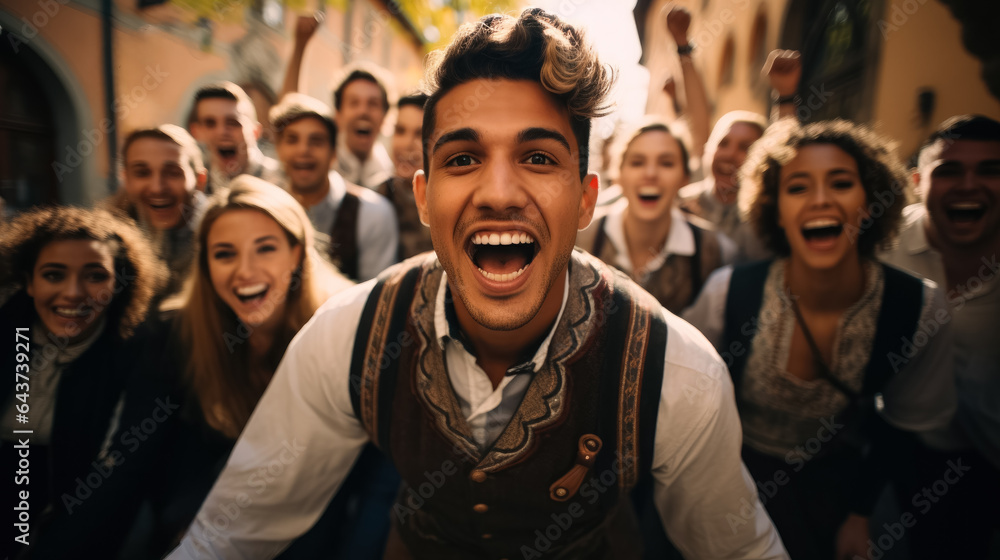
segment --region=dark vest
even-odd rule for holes
[[[664,307],[678,314],[685,308],[694,303],[708,275],[717,268],[723,265],[721,249],[714,231],[686,221],[694,237],[695,251],[692,256],[670,255],[662,267],[652,273],[642,287],[655,297]],[[603,217],[597,223],[580,235],[579,240],[585,246],[581,247],[613,267],[615,249],[608,243],[605,228],[607,217]],[[589,230],[593,230],[593,241],[587,239]]]
[[[359,188],[345,182],[347,189],[339,207],[330,232],[330,256],[331,260],[345,276],[353,280],[358,280],[359,272],[359,252],[357,231],[360,202],[360,197],[354,190]]]
[[[618,501],[650,470],[665,351],[666,329],[659,304],[625,277],[586,254],[575,252],[570,267],[570,290],[565,311],[551,341],[546,364],[536,372],[519,407],[500,436],[486,449],[480,449],[472,437],[446,373],[444,354],[434,330],[434,309],[443,270],[433,255],[414,258],[384,272],[369,297],[358,328],[350,370],[353,408],[375,444],[392,459],[404,480],[393,514],[394,527],[407,552],[390,558],[478,559],[493,558],[629,558],[619,546],[636,546],[638,535],[619,527],[628,512],[627,500]]]
[[[890,361],[892,356],[900,353],[903,340],[912,338],[916,330],[923,303],[923,282],[920,278],[885,264],[881,264],[884,274],[883,298],[876,325],[876,335],[866,370],[861,394],[872,396],[881,391],[895,370]],[[743,374],[756,332],[756,319],[760,312],[766,280],[773,261],[767,260],[734,267],[727,296],[724,333],[725,339],[725,348],[733,348],[734,343],[747,352],[733,352],[733,363],[728,365],[738,394]]]

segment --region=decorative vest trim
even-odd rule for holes
[[[660,304],[623,275],[584,253],[574,252],[570,267],[570,291],[564,313],[553,335],[545,364],[535,373],[522,401],[501,435],[484,450],[476,444],[451,386],[435,327],[434,308],[443,270],[434,255],[421,255],[385,271],[370,294],[359,324],[352,359],[350,384],[353,409],[375,444],[394,462],[404,481],[394,509],[394,528],[412,557],[441,559],[502,558],[627,558],[617,546],[636,547],[639,533],[621,527],[630,511],[626,493],[650,473],[662,380],[667,331]],[[596,436],[602,445],[591,457],[587,445]]]

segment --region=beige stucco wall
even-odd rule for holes
[[[991,96],[980,77],[981,63],[961,46],[961,26],[938,0],[889,0],[881,28],[884,41],[873,116],[880,129],[900,142],[899,152],[904,158],[915,150],[936,125],[949,116],[965,113],[981,113],[1000,120],[1000,102]],[[920,126],[917,117],[917,91],[926,86],[935,90],[937,103],[928,127]]]
[[[285,8],[284,29],[272,29],[258,22],[239,22],[238,12],[234,21],[215,24],[210,48],[204,51],[199,44],[200,31],[192,25],[193,15],[168,4],[139,11],[134,0],[116,0],[113,36],[116,98],[119,138],[134,128],[171,122],[183,125],[194,91],[203,84],[222,79],[241,80],[234,66],[234,44],[246,36],[248,25],[256,25],[262,47],[276,62],[264,69],[263,79],[274,91],[279,93],[292,44],[296,14]],[[81,119],[88,129],[79,131],[80,138],[95,138],[88,165],[73,169],[73,173],[88,171],[86,185],[104,182],[108,174],[108,146],[101,128],[106,115],[100,17],[97,0],[5,0],[0,10],[4,22],[19,22],[26,17],[38,31],[35,46],[43,45],[60,59],[65,71],[74,77],[71,95],[81,98],[80,110],[89,113]],[[351,11],[353,28],[349,40],[353,59],[387,64],[399,90],[407,91],[415,87],[420,77],[421,48],[402,26],[391,21],[391,15],[380,0],[360,0]],[[332,104],[331,83],[343,63],[344,14],[329,9],[324,24],[310,44],[303,63],[300,85],[302,91]],[[100,183],[77,199],[90,202],[107,192]],[[61,156],[67,148],[58,145],[55,152]],[[44,13],[43,2],[54,15]],[[19,32],[21,25],[9,26]]]
[[[887,0],[877,69],[872,107],[872,122],[879,131],[897,140],[901,157],[908,157],[935,125],[951,115],[976,112],[1000,119],[1000,102],[990,96],[980,77],[981,64],[961,46],[959,24],[938,0]],[[702,11],[702,0],[686,0],[683,4],[693,12],[692,28],[688,34],[696,45],[695,61],[703,75],[713,109],[712,121],[730,110],[746,109],[768,114],[767,82],[758,78],[760,68],[749,63],[752,27],[758,10],[765,10],[768,19],[766,51],[789,46],[779,44],[788,0],[711,0],[707,10]],[[668,74],[681,75],[673,45],[659,11],[669,0],[659,0],[649,12],[650,16],[645,23],[647,64],[651,75],[647,111],[668,115],[672,113],[660,88]],[[735,41],[735,70],[733,84],[720,88],[719,77],[725,38],[731,33]],[[917,91],[925,87],[934,88],[938,101],[928,128],[917,123]]]

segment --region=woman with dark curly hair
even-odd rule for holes
[[[916,436],[931,440],[943,436],[955,409],[950,339],[944,299],[934,284],[874,261],[875,249],[894,237],[906,199],[906,176],[887,148],[888,142],[864,128],[842,120],[803,125],[786,121],[772,126],[754,146],[742,170],[741,202],[757,231],[778,257],[772,261],[719,270],[709,278],[698,302],[684,315],[711,340],[730,367],[744,431],[743,459],[792,558],[819,559],[867,557],[869,546],[868,518],[899,452]]]
[[[164,277],[163,267],[138,229],[106,212],[63,207],[40,209],[21,214],[0,229],[0,260],[6,264],[0,275],[0,284],[10,291],[0,310],[1,330],[17,340],[5,346],[4,364],[15,379],[0,388],[3,463],[9,474],[21,470],[23,475],[12,477],[8,492],[11,504],[26,503],[30,509],[21,516],[25,527],[37,527],[47,507],[58,506],[60,496],[76,487],[78,477],[86,477],[92,465],[104,461],[108,450],[106,439],[116,430],[116,406],[122,396],[125,366],[131,353],[126,342],[144,318],[154,293]],[[4,556],[18,552],[12,524],[6,522],[2,550]],[[22,537],[22,545],[33,540]]]
[[[144,343],[130,380],[119,432],[113,436],[111,450],[124,458],[108,480],[85,499],[73,494],[34,551],[36,558],[114,555],[123,544],[142,501],[148,501],[153,519],[150,535],[135,531],[124,554],[130,558],[159,558],[179,540],[214,482],[294,335],[330,295],[351,285],[314,249],[314,231],[302,207],[286,191],[249,175],[242,175],[210,199],[195,237],[194,265],[181,295],[164,303],[162,316],[148,322],[140,336]],[[329,550],[335,543],[336,534],[325,526],[326,535],[312,536]],[[312,550],[317,541],[305,541],[290,557]],[[293,461],[298,442],[289,442],[290,455],[281,460]]]

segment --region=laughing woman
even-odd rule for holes
[[[761,489],[761,497],[793,559],[867,558],[869,516],[895,460],[914,436],[932,440],[943,436],[955,406],[951,361],[950,330],[938,319],[947,307],[936,285],[874,261],[874,250],[894,237],[905,201],[906,175],[885,147],[888,143],[865,129],[841,120],[801,126],[791,122],[773,125],[752,149],[743,168],[742,201],[755,228],[779,257],[772,261],[719,270],[710,277],[698,301],[684,316],[710,339],[730,366],[744,432],[743,459]]]
[[[195,264],[181,296],[166,304],[167,311],[140,334],[145,342],[143,356],[131,377],[120,433],[115,434],[113,451],[121,458],[112,476],[43,535],[38,557],[53,558],[99,554],[112,557],[130,528],[141,501],[146,498],[153,518],[151,534],[142,536],[134,529],[129,546],[144,542],[140,549],[127,548],[125,555],[131,558],[159,558],[176,544],[199,508],[271,378],[291,339],[330,295],[350,285],[313,249],[313,229],[301,206],[288,193],[261,180],[245,175],[232,180],[231,188],[211,199],[195,239]],[[89,520],[100,520],[99,533]],[[283,411],[267,410],[260,414],[279,414]]]
[[[154,293],[165,273],[138,229],[104,211],[91,211],[74,208],[50,208],[23,213],[0,229],[0,286],[15,290],[0,308],[0,324],[7,335],[17,338],[4,347],[4,364],[12,379],[0,388],[3,434],[0,440],[4,470],[9,473],[7,494],[12,506],[24,502],[31,510],[19,513],[26,529],[39,527],[46,509],[60,506],[62,497],[91,472],[92,465],[104,460],[108,451],[106,438],[115,431],[115,410],[124,389],[124,367],[129,361],[129,339],[144,317]],[[12,534],[13,524],[5,522],[0,556],[13,557],[21,551]],[[35,540],[25,530],[22,545]]]
[[[623,200],[613,205],[603,217],[596,218],[589,227],[578,235],[577,246],[627,273],[670,311],[678,313],[693,302],[709,274],[717,268],[732,262],[736,247],[725,237],[715,233],[707,223],[695,225],[675,206],[678,190],[689,182],[688,150],[679,136],[675,135],[666,123],[652,121],[636,129],[627,139],[619,155],[618,180],[623,192]]]

